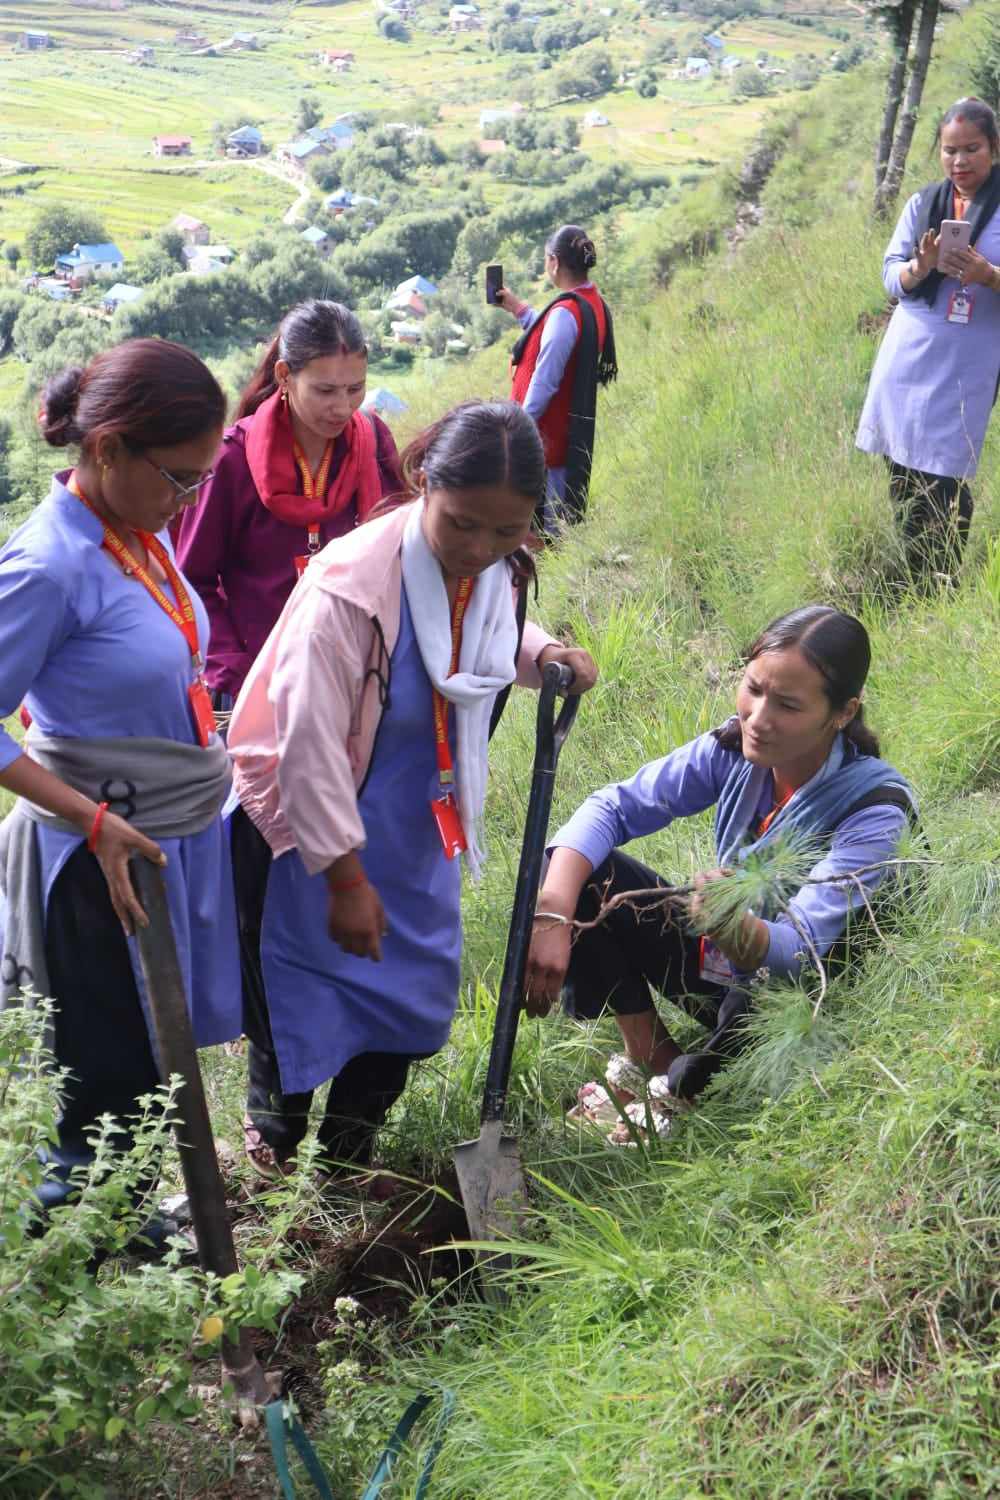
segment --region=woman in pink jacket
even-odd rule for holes
[[[435,1053],[446,1041],[457,1003],[461,941],[459,851],[475,876],[483,859],[480,828],[486,789],[488,738],[511,681],[538,687],[541,667],[554,659],[572,666],[580,693],[594,684],[597,669],[586,651],[563,646],[523,618],[531,560],[521,549],[546,486],[544,455],[534,422],[515,402],[468,403],[453,410],[412,445],[404,461],[410,496],[326,548],[311,562],[253,667],[236,704],[229,735],[241,805],[233,831],[242,851],[237,865],[250,1073],[246,1143],[250,1162],[266,1176],[281,1172],[304,1136],[313,1088],[332,1079],[319,1136],[325,1162],[368,1165],[375,1132],[404,1086],[410,1062]]]

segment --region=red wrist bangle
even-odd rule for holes
[[[92,853],[96,853],[97,844],[104,817],[109,807],[108,802],[101,802],[98,806],[87,841],[87,848]]]
[[[328,880],[328,887],[331,892],[338,893],[345,892],[359,887],[367,883],[367,877],[363,872],[358,876],[353,878],[340,881]]]

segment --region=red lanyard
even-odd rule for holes
[[[333,439],[327,445],[314,476],[310,469],[308,460],[300,444],[295,439],[293,448],[295,460],[301,475],[305,498],[313,501],[319,496],[325,499],[334,445]],[[308,524],[308,551],[311,555],[320,549],[320,527],[318,521]]]
[[[789,791],[780,801],[776,802],[769,813],[760,822],[757,829],[757,837],[760,838],[764,836],[773,821],[790,800],[794,793],[793,791]]]
[[[189,688],[189,697],[200,742],[204,748],[216,727],[211,702],[203,677],[204,661],[200,649],[196,616],[187,587],[159,539],[151,533],[137,529],[135,533],[163,570],[176,596],[177,604],[172,603],[155,579],[128,549],[117,534],[109,528],[80,487],[74,471],[69,480],[68,488],[90,511],[103,526],[103,545],[121,565],[127,576],[134,576],[183,634],[190,652],[194,679]]]
[[[454,772],[448,735],[447,701],[436,687],[433,691],[434,717],[439,778],[443,789],[449,789],[454,783]],[[454,675],[458,668],[464,617],[474,585],[474,579],[466,577],[459,580],[451,615],[452,654],[448,676]]]

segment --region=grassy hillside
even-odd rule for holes
[[[585,705],[559,777],[556,818],[590,790],[718,720],[730,706],[739,646],[777,611],[817,597],[861,610],[876,650],[868,704],[887,753],[917,785],[935,864],[908,911],[854,972],[837,981],[815,1017],[812,994],[775,991],[761,1008],[759,1052],[724,1077],[657,1150],[612,1153],[566,1129],[562,1114],[579,1080],[594,1075],[612,1042],[611,1028],[581,1029],[557,1017],[522,1027],[511,1111],[537,1182],[537,1215],[506,1310],[454,1303],[441,1285],[393,1329],[337,1327],[319,1353],[328,1405],[305,1393],[306,1414],[347,1494],[407,1395],[443,1384],[457,1391],[458,1407],[432,1489],[443,1500],[510,1500],[559,1494],[578,1500],[813,1497],[988,1497],[1000,1492],[996,1347],[1000,1092],[997,733],[1000,692],[997,435],[987,445],[967,577],[954,597],[888,610],[878,584],[894,547],[882,472],[850,446],[874,347],[857,320],[882,302],[878,271],[886,231],[867,222],[867,169],[880,89],[874,73],[818,97],[766,194],[773,218],[734,263],[722,257],[680,275],[668,295],[620,318],[622,380],[602,405],[592,518],[543,569],[541,616],[587,641],[602,663],[602,685]],[[469,995],[448,1053],[423,1069],[388,1133],[388,1160],[429,1170],[474,1129],[489,1033],[488,991],[497,975],[527,781],[532,705],[514,705],[495,750],[491,811],[494,865],[482,888],[467,897]],[[976,17],[950,25],[930,82],[934,106],[959,95]],[[637,852],[668,872],[695,869],[708,857],[707,825],[649,839]],[[234,1082],[229,1064],[215,1078],[226,1130],[236,1130]],[[914,154],[919,182],[929,138],[929,109]],[[412,1495],[412,1466],[395,1493]]]
[[[1000,881],[1000,714],[999,434],[987,440],[966,577],[954,596],[889,609],[880,584],[895,548],[882,470],[851,444],[875,347],[863,316],[881,309],[880,261],[887,231],[867,220],[868,180],[881,80],[867,68],[811,95],[764,195],[769,217],[740,253],[680,267],[667,293],[619,307],[620,382],[602,400],[589,522],[543,564],[539,618],[589,645],[603,670],[563,757],[554,819],[570,811],[588,791],[717,722],[730,709],[740,647],[777,611],[820,598],[861,612],[876,652],[867,703],[887,754],[917,785],[934,864],[905,912],[814,1012],[815,993],[775,990],[761,1004],[759,1050],[723,1076],[667,1140],[651,1150],[611,1152],[563,1123],[578,1082],[598,1075],[614,1030],[577,1027],[557,1016],[521,1027],[509,1112],[535,1180],[536,1213],[506,1309],[456,1299],[447,1277],[412,1302],[377,1286],[378,1246],[370,1251],[371,1281],[347,1280],[351,1246],[374,1229],[370,1213],[318,1199],[307,1181],[260,1199],[238,1163],[229,1177],[243,1251],[262,1262],[293,1261],[311,1273],[310,1294],[273,1349],[343,1495],[356,1495],[383,1437],[415,1390],[452,1387],[459,1401],[430,1493],[445,1500],[951,1500],[1000,1494],[997,1319],[1000,1188]],[[466,987],[451,1046],[418,1074],[385,1134],[384,1158],[399,1170],[439,1175],[453,1143],[475,1133],[528,777],[534,704],[516,694],[494,747],[490,808],[492,862],[482,886],[466,893]],[[273,1496],[263,1460],[237,1469],[237,1450],[210,1416],[177,1440],[151,1434],[106,1470],[113,1497]],[[495,349],[413,393],[412,427],[460,396],[503,389],[502,357]],[[928,89],[935,108],[962,94],[979,18],[948,21]],[[711,855],[707,820],[648,839],[636,852],[667,872],[702,868]],[[239,1140],[243,1062],[214,1054],[208,1061],[218,1134]],[[929,107],[913,153],[912,186],[931,176]],[[349,1284],[362,1301],[361,1329],[335,1315],[332,1298]],[[669,215],[646,227],[650,256],[677,232]],[[393,1486],[394,1500],[414,1495],[415,1467],[407,1457]]]

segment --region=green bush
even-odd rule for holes
[[[96,1156],[90,1168],[80,1170],[76,1200],[44,1218],[33,1195],[43,1177],[42,1155],[55,1139],[59,1083],[43,1035],[52,1007],[13,1008],[0,1015],[0,1492],[7,1500],[54,1495],[94,1498],[105,1494],[96,1476],[101,1456],[151,1423],[180,1424],[200,1409],[189,1387],[196,1359],[210,1354],[206,1335],[217,1341],[221,1328],[205,1319],[221,1319],[231,1332],[244,1322],[273,1326],[276,1315],[298,1283],[282,1272],[263,1277],[255,1268],[221,1283],[195,1269],[178,1266],[178,1249],[169,1252],[169,1264],[146,1265],[128,1275],[107,1266],[97,1274],[95,1264],[121,1251],[151,1213],[150,1184],[156,1181],[160,1156],[170,1136],[170,1092],[144,1098],[134,1146],[124,1154],[114,1148],[110,1116],[103,1120],[95,1135]]]

